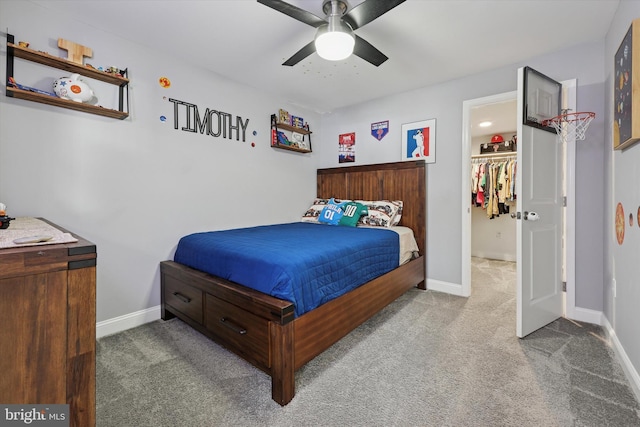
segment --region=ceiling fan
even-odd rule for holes
[[[321,18],[305,10],[281,0],[258,0],[258,2],[318,29],[315,38],[281,65],[293,66],[316,51],[323,59],[340,60],[347,58],[352,53],[378,67],[389,58],[359,36],[355,35],[353,31],[378,18],[406,0],[365,0],[347,12],[348,6],[346,0],[324,0],[322,6],[326,18]]]

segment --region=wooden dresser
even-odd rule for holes
[[[2,321],[0,328],[0,401],[4,404],[69,404],[70,426],[86,427],[95,426],[95,382],[96,316],[95,311],[96,289],[96,245],[47,221],[43,220],[61,231],[70,233],[78,242],[0,249],[0,314]]]

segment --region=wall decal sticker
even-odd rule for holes
[[[622,203],[618,203],[616,208],[615,223],[615,229],[617,241],[619,245],[623,245],[625,234],[625,220],[624,209]]]
[[[244,119],[240,116],[232,116],[232,114],[211,109],[208,108],[201,114],[197,105],[185,101],[169,98],[169,102],[174,103],[174,129],[189,132],[204,134],[209,136],[235,140],[245,142],[247,128],[249,123],[249,119]]]
[[[171,86],[171,82],[169,78],[165,77],[160,77],[158,80],[160,86],[166,89],[170,87]]]
[[[379,141],[380,141],[388,134],[389,128],[389,121],[387,120],[388,121],[384,121],[373,123],[371,125],[371,135]]]

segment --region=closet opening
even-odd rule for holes
[[[471,252],[472,286],[478,286],[478,276],[490,276],[495,285],[512,288],[515,293],[515,276],[517,267],[516,206],[517,133],[517,106],[515,96],[513,99],[476,106],[471,109],[470,128],[471,141],[470,172],[469,179],[471,183],[470,201],[471,219]]]
[[[515,204],[516,200],[515,181],[517,146],[516,122],[517,110],[516,99],[478,106],[471,109],[471,157],[470,161],[471,199],[471,257],[516,262],[516,223],[511,214],[515,214]]]
[[[471,166],[475,156],[487,153],[478,153],[479,148],[471,142],[477,138],[490,138],[495,134],[503,134],[504,139],[510,139],[513,134],[509,129],[517,126],[518,107],[517,102],[518,92],[514,91],[463,101],[462,126],[462,148],[461,152],[462,188],[461,255],[461,286],[452,293],[469,298],[472,292],[471,276],[472,246],[472,209],[480,209],[471,205]],[[577,308],[575,304],[576,297],[575,274],[575,170],[576,156],[575,141],[568,141],[563,150],[563,183],[566,203],[563,223],[563,280],[567,284],[564,303],[565,317],[595,323],[599,322],[590,311]],[[481,256],[512,259],[513,250],[507,232],[497,227],[498,222],[511,223],[517,228],[517,219],[511,218],[511,207],[508,216],[491,219],[481,218],[487,221],[496,221],[496,224],[489,224],[493,229],[476,228],[475,234],[484,233],[490,237],[488,242],[503,246],[495,253],[490,251],[491,245],[486,244],[487,248],[474,247],[473,254]],[[563,108],[576,109],[576,90],[577,80],[563,81]],[[478,127],[479,121],[496,121],[504,117],[510,125],[503,128],[496,127],[490,131],[481,131]],[[516,238],[515,248],[517,254],[519,244]],[[477,210],[474,225],[478,225]],[[486,258],[473,257],[474,260],[490,259]],[[476,145],[483,142],[476,140]]]
[[[463,179],[462,199],[462,273],[460,295],[469,297],[472,292],[471,273],[473,264],[483,263],[485,269],[497,265],[501,268],[516,270],[517,252],[516,219],[510,216],[516,212],[516,198],[514,180],[517,163],[517,91],[465,101],[463,102],[462,175]],[[478,180],[484,179],[482,195],[478,195]],[[498,195],[490,196],[498,183],[502,188]],[[505,192],[507,184],[509,192]],[[503,176],[499,176],[502,169]]]

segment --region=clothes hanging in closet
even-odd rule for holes
[[[496,160],[490,160],[486,158],[474,159],[471,170],[472,205],[486,210],[487,218],[491,219],[497,217],[501,214],[509,214],[510,204],[514,202],[516,198],[515,189],[515,180],[517,165],[516,159]]]

